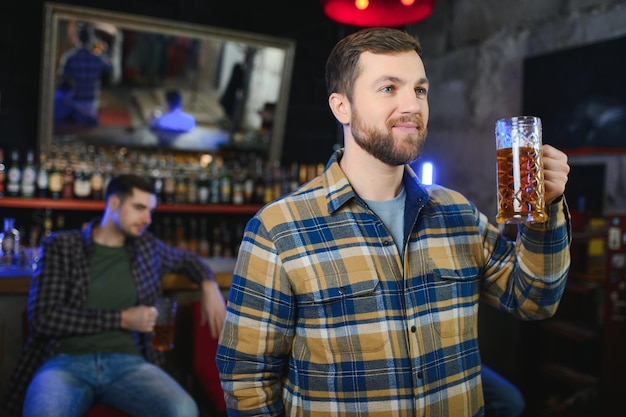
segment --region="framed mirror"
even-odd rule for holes
[[[55,3],[45,4],[40,110],[39,150],[65,144],[160,149],[171,151],[211,152],[226,148],[257,151],[270,160],[280,160],[295,45],[293,40],[162,19]]]

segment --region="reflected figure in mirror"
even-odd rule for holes
[[[196,125],[195,118],[182,110],[182,94],[177,90],[168,90],[165,95],[167,110],[153,119],[150,123],[150,128],[158,132],[173,133],[185,133],[194,129]]]
[[[98,119],[99,98],[102,79],[112,74],[113,67],[104,47],[99,43],[94,47],[92,28],[84,24],[79,30],[78,36],[79,42],[76,47],[64,53],[60,60],[58,74],[61,80],[70,80],[73,84],[73,96],[74,108],[80,109],[81,114],[85,114],[97,121]]]
[[[94,126],[98,124],[98,119],[92,115],[83,111],[82,107],[76,104],[74,97],[75,90],[73,80],[68,79],[66,80],[62,80],[55,91],[54,100],[53,118],[56,124],[63,123],[80,124],[90,126]]]
[[[182,134],[192,131],[196,126],[196,121],[193,115],[187,113],[182,110],[182,94],[177,90],[168,90],[165,95],[165,99],[167,108],[165,112],[161,114],[156,112],[157,116],[152,119],[150,123],[150,127],[157,137],[160,145],[165,146],[169,146]]]

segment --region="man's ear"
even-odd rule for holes
[[[329,102],[329,106],[335,117],[342,125],[348,124],[351,119],[351,109],[350,104],[345,94],[336,93],[332,93],[329,97],[328,102]]]
[[[121,202],[120,197],[114,194],[110,196],[107,202],[107,206],[113,211],[120,207]]]

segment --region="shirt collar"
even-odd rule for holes
[[[352,187],[340,166],[339,163],[344,153],[344,148],[335,151],[331,156],[326,166],[322,175],[323,186],[328,191],[326,195],[327,207],[330,214],[336,211],[349,201],[353,199],[361,200]],[[428,193],[426,189],[419,181],[418,177],[407,163],[403,177],[403,184],[407,193],[407,206],[412,205],[424,206],[428,198]]]

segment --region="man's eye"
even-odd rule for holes
[[[391,86],[386,86],[381,89],[381,91],[389,93],[394,91],[394,88]]]
[[[417,87],[415,91],[416,91],[416,95],[427,95],[427,89],[422,87]]]

